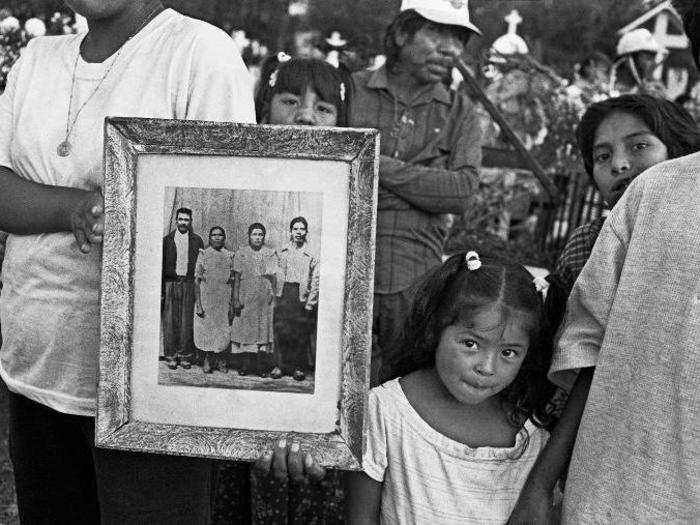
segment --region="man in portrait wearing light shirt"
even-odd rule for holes
[[[169,369],[176,369],[178,364],[184,369],[189,369],[193,360],[194,348],[193,338],[194,292],[194,270],[199,251],[203,246],[202,238],[191,231],[192,211],[187,208],[179,208],[176,213],[176,228],[163,238],[163,252],[162,317],[164,336],[164,351]]]

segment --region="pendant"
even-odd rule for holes
[[[59,144],[57,148],[57,154],[61,157],[66,157],[70,155],[72,147],[69,141],[65,140]]]

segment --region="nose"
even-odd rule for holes
[[[476,364],[475,369],[478,375],[486,376],[490,376],[495,373],[496,359],[495,353],[490,352],[486,352],[481,356],[479,360]]]
[[[295,124],[304,125],[310,125],[312,126],[316,124],[315,115],[313,105],[305,101],[299,106],[296,116],[294,120]]]
[[[619,152],[613,154],[613,157],[611,165],[611,169],[613,174],[620,175],[625,173],[630,170],[631,166],[630,160],[626,154]]]

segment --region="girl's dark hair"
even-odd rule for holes
[[[264,236],[266,236],[266,229],[264,225],[258,222],[254,223],[252,223],[248,228],[248,236],[250,236],[255,229],[260,229],[263,233]]]
[[[300,216],[293,218],[290,222],[289,229],[291,231],[295,223],[300,222],[304,225],[305,228],[308,232],[308,223],[306,219],[302,216]]]
[[[546,378],[551,356],[551,347],[543,341],[544,326],[543,299],[533,283],[533,277],[523,266],[493,258],[481,258],[482,266],[476,270],[468,270],[465,261],[465,252],[451,256],[444,264],[427,273],[412,291],[414,300],[393,354],[394,360],[390,362],[388,378],[403,376],[417,370],[434,366],[436,350],[443,332],[447,327],[462,321],[467,321],[476,309],[500,305],[505,308],[527,313],[530,317],[528,328],[530,337],[528,350],[515,380],[498,395],[512,425],[519,428],[526,418],[532,417],[538,425],[547,424],[547,409],[554,387]]]
[[[678,157],[693,153],[700,149],[700,132],[694,118],[681,106],[668,100],[645,94],[630,94],[608,99],[592,104],[585,112],[576,131],[576,137],[586,171],[592,178],[593,172],[593,148],[596,131],[603,121],[611,114],[615,112],[621,112],[636,116],[644,122],[652,133],[666,146],[669,159]]]
[[[435,23],[425,18],[412,9],[408,9],[399,13],[386,30],[384,41],[384,49],[386,56],[386,63],[388,68],[393,68],[399,60],[401,48],[396,41],[396,37],[401,33],[405,35],[409,42],[419,30],[425,27],[433,27],[452,32],[459,41],[466,45],[474,32],[462,26],[441,24]]]
[[[219,226],[214,226],[210,229],[209,233],[209,237],[211,237],[211,236],[215,230],[220,230],[225,238],[226,238],[226,233],[223,227]]]
[[[314,58],[293,58],[285,62],[279,62],[276,55],[270,57],[262,66],[260,79],[255,99],[256,112],[259,123],[267,122],[270,112],[270,106],[273,96],[280,93],[286,92],[301,96],[308,87],[312,88],[323,101],[334,105],[337,110],[337,126],[346,128],[349,124],[350,103],[352,96],[352,83],[350,73],[345,67],[336,68],[322,60]],[[274,86],[270,86],[270,79],[274,76]]]

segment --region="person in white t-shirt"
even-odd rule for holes
[[[21,522],[132,522],[138,520],[189,523],[207,522],[209,514],[209,461],[96,449],[93,443],[99,333],[98,304],[103,223],[102,178],[104,119],[106,115],[254,122],[252,84],[234,43],[225,33],[205,23],[164,8],[160,0],[69,0],[69,6],[87,19],[89,30],[86,34],[33,38],[10,73],[7,87],[0,100],[0,230],[9,231],[0,305],[3,345],[0,355],[0,374],[10,390],[10,443]]]
[[[349,499],[347,509],[349,523],[506,523],[532,465],[549,437],[542,427],[552,387],[545,378],[550,357],[543,341],[543,300],[530,274],[523,266],[480,257],[474,252],[455,254],[442,265],[428,272],[415,291],[414,298],[398,347],[402,349],[388,375],[394,378],[370,391],[366,423],[367,432],[362,464],[364,472],[348,475]]]

